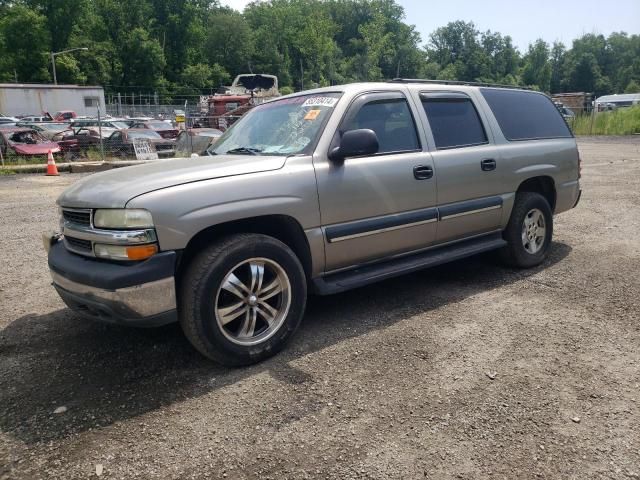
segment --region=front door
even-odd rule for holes
[[[337,144],[344,131],[359,129],[372,129],[378,137],[379,149],[376,155],[348,158],[340,163],[330,162],[325,151],[314,156],[326,254],[326,270],[330,271],[429,246],[435,239],[437,219],[435,182],[431,155],[421,148],[425,143],[424,134],[418,131],[410,103],[402,92],[372,92],[357,96],[347,111],[334,138],[333,144]]]
[[[439,219],[437,235],[437,242],[442,243],[493,231],[499,228],[502,218],[503,186],[499,152],[472,98],[465,93],[457,92],[422,92],[420,98],[435,147],[432,152],[437,182]]]

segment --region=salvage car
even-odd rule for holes
[[[228,365],[248,365],[273,355],[289,341],[303,318],[308,293],[332,294],[495,249],[512,268],[531,268],[544,262],[552,249],[553,217],[576,206],[580,198],[580,159],[575,138],[549,96],[530,90],[443,82],[398,80],[387,83],[363,83],[328,87],[285,96],[254,107],[218,140],[207,156],[152,163],[95,174],[75,183],[59,196],[62,232],[44,235],[53,285],[67,305],[88,318],[128,325],[147,326],[179,321],[191,344],[206,357]]]
[[[51,117],[53,121],[59,122],[66,121],[70,121],[76,118],[77,116],[76,112],[69,110],[63,110],[57,112],[53,115]]]
[[[159,120],[154,120],[150,121],[139,121],[132,124],[131,128],[138,129],[146,129],[154,131],[158,133],[162,138],[169,139],[173,139],[177,138],[179,132],[178,129],[174,128],[172,124],[165,121]]]
[[[55,141],[61,140],[62,135],[59,134],[69,129],[69,124],[61,122],[29,122],[22,119],[16,123],[16,126],[29,128],[34,130],[50,140]]]
[[[187,130],[181,131],[176,141],[176,157],[187,157],[193,154],[202,155],[206,154],[208,149],[222,136],[223,132],[219,130],[211,128],[191,128]]]
[[[159,157],[167,157],[175,155],[175,140],[162,138],[158,132],[152,130],[132,128],[131,129],[116,131],[104,142],[105,149],[112,154],[127,157],[135,157],[134,139],[141,139],[146,140],[153,149],[157,152]]]
[[[49,151],[54,154],[61,152],[61,148],[58,144],[47,139],[34,130],[28,128],[14,127],[4,128],[0,127],[0,150],[5,159],[13,157],[46,157]]]
[[[4,125],[7,126],[14,126],[19,120],[18,118],[5,116],[0,115],[0,126]]]
[[[22,116],[20,117],[20,121],[19,123],[25,122],[34,123],[51,122],[52,118],[48,115],[44,116],[30,115],[28,116]]]

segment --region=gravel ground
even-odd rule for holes
[[[208,362],[191,349],[177,325],[153,330],[135,330],[86,322],[65,308],[50,285],[39,232],[56,226],[55,197],[79,175],[0,177],[2,256],[0,277],[0,478],[51,478],[159,478],[300,479],[390,478],[471,479],[485,478],[640,479],[640,137],[581,139],[584,193],[579,207],[556,218],[555,239],[550,258],[542,267],[520,272],[500,267],[489,254],[331,297],[311,299],[302,327],[290,346],[280,355],[255,367],[229,370]]]

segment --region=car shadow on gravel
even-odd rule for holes
[[[522,280],[564,259],[571,251],[571,247],[554,241],[549,258],[542,266],[529,270],[513,270],[502,267],[491,253],[408,275],[330,297],[311,297],[300,332],[286,349],[275,357],[258,365],[240,369],[229,369],[210,362],[194,351],[184,337],[178,324],[155,329],[136,329],[106,325],[83,320],[67,308],[44,315],[28,315],[14,321],[0,333],[0,430],[28,443],[58,439],[125,420],[191,398],[201,396],[260,372],[267,372],[282,383],[303,384],[314,380],[311,375],[292,366],[291,361],[350,338],[388,327],[402,320],[464,299],[470,296]],[[63,414],[52,413],[62,405],[68,410]]]

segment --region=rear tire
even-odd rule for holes
[[[542,195],[532,192],[521,192],[516,194],[515,202],[508,225],[503,232],[503,238],[509,243],[500,251],[503,261],[509,266],[521,268],[530,268],[540,264],[546,259],[551,243],[553,231],[553,215],[548,202]]]
[[[186,336],[195,348],[208,358],[228,366],[239,366],[253,364],[268,358],[281,350],[299,326],[305,309],[307,291],[305,273],[299,260],[287,245],[272,237],[255,234],[234,234],[207,247],[192,259],[181,280],[179,302],[180,323]]]

